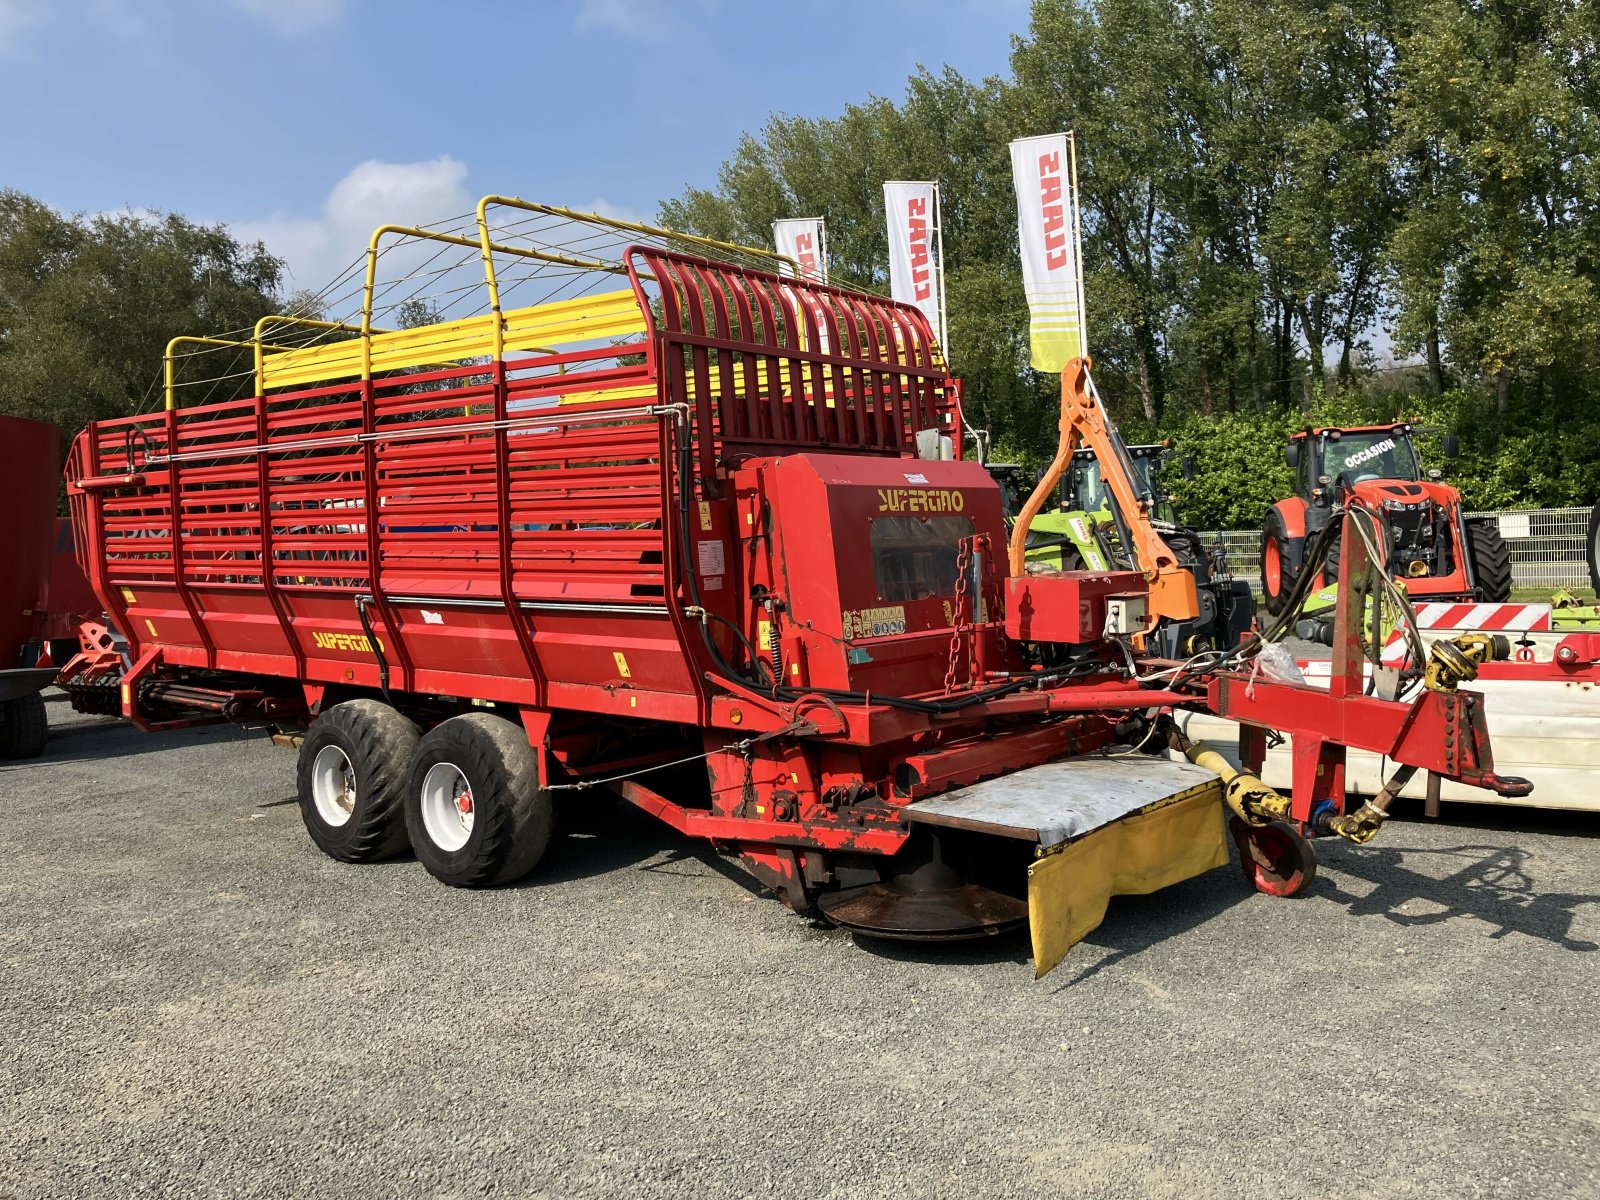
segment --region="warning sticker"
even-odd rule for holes
[[[702,540],[697,543],[697,550],[699,571],[702,576],[718,576],[726,574],[724,544],[719,540]]]
[[[889,636],[906,632],[905,610],[902,605],[856,610],[845,610],[842,614],[842,635],[844,640],[851,641],[862,638]]]

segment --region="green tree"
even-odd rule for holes
[[[1081,153],[1088,330],[1102,392],[1130,436],[1186,438],[1201,464],[1201,483],[1189,489],[1199,523],[1252,524],[1283,486],[1280,441],[1291,426],[1318,420],[1382,420],[1422,413],[1460,429],[1468,453],[1451,470],[1473,505],[1580,501],[1600,487],[1600,429],[1588,415],[1600,390],[1600,7],[1582,0],[1035,0],[1027,33],[1014,39],[1010,76],[973,83],[949,70],[914,74],[898,102],[875,97],[831,117],[778,116],[740,143],[711,190],[691,190],[662,207],[663,222],[718,236],[765,242],[774,218],[816,214],[826,217],[836,280],[881,289],[887,265],[880,183],[891,178],[938,178],[943,188],[952,364],[965,380],[968,422],[989,429],[1001,455],[1037,463],[1054,444],[1056,382],[1030,370],[1006,143],[1019,136],[1073,128]],[[1397,350],[1425,356],[1421,369],[1374,373],[1367,339],[1391,322]]]
[[[0,411],[57,423],[70,438],[89,420],[131,414],[159,403],[162,357],[170,337],[249,329],[260,315],[273,311],[284,265],[260,244],[242,245],[222,226],[200,226],[176,215],[126,213],[68,218],[18,191],[0,191]],[[197,370],[213,400],[248,394],[252,389],[248,352],[199,356],[185,367]]]
[[[1498,411],[1507,413],[1513,382],[1520,376],[1567,392],[1581,379],[1592,389],[1600,357],[1600,307],[1595,276],[1600,266],[1600,67],[1596,56],[1600,22],[1593,5],[1572,0],[1530,0],[1469,4],[1456,0],[1430,0],[1410,7],[1395,44],[1399,87],[1394,120],[1409,199],[1391,245],[1405,345],[1429,344],[1430,362],[1441,357],[1432,345],[1442,335],[1456,368],[1494,379]],[[1442,369],[1437,369],[1433,387],[1442,391]]]

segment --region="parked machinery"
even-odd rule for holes
[[[1192,621],[1164,623],[1152,636],[1151,649],[1167,657],[1188,657],[1207,650],[1236,648],[1251,629],[1256,613],[1256,600],[1248,581],[1235,579],[1221,543],[1206,548],[1199,533],[1179,520],[1170,492],[1161,479],[1161,466],[1175,455],[1169,443],[1124,447],[1134,490],[1156,531],[1195,577],[1199,612]],[[1128,552],[1128,520],[1119,509],[1096,452],[1086,446],[1076,450],[1060,484],[1061,508],[1037,514],[1030,527],[1026,558],[1030,571],[1046,568],[1099,571],[1135,565]],[[1193,470],[1189,459],[1181,460],[1186,478]]]
[[[12,417],[0,417],[0,542],[0,758],[33,757],[42,752],[47,734],[46,710],[40,691],[56,676],[45,647],[60,457],[60,433],[52,424]]]
[[[1361,506],[1377,517],[1386,568],[1414,600],[1471,600],[1501,602],[1509,599],[1512,579],[1508,552],[1493,521],[1466,521],[1459,490],[1439,481],[1438,470],[1422,471],[1414,439],[1421,430],[1410,421],[1378,426],[1310,428],[1294,435],[1285,450],[1285,462],[1296,471],[1296,493],[1276,503],[1265,516],[1261,546],[1263,589],[1268,612],[1278,614],[1305,569],[1309,546],[1337,512],[1351,505]],[[1331,583],[1338,559],[1336,550],[1320,583]],[[1457,453],[1453,434],[1443,437],[1446,458]]]
[[[547,848],[555,798],[606,789],[742,860],[792,906],[868,934],[908,938],[974,937],[1029,923],[1041,974],[1098,922],[1111,894],[1151,891],[1226,862],[1225,811],[1255,887],[1293,893],[1310,877],[1309,835],[1370,838],[1382,814],[1344,811],[1345,746],[1514,795],[1528,785],[1496,774],[1468,671],[1440,675],[1407,704],[1362,695],[1354,587],[1338,628],[1335,687],[1322,693],[1252,669],[1260,642],[1171,661],[1150,650],[1162,626],[1199,615],[1196,581],[1154,526],[1082,359],[1064,371],[1060,453],[1007,535],[997,483],[976,463],[945,458],[962,440],[959,394],[917,309],[780,272],[772,257],[526,202],[487,197],[470,227],[375,233],[356,335],[295,346],[282,332],[298,318],[268,318],[256,332],[256,396],[90,425],[73,446],[67,474],[89,579],[129,643],[130,667],[116,680],[125,714],[145,728],[234,719],[298,747],[300,810],[314,841],[333,857],[358,863],[410,848],[438,879],[458,887],[503,884],[532,870]],[[1081,442],[1098,455],[1126,526],[1131,570],[1028,574],[1027,532]],[[373,301],[381,238],[423,238],[482,265],[489,312],[418,329],[378,333]],[[1241,773],[1185,742],[1165,715],[1188,708],[1245,722]],[[1253,779],[1271,728],[1293,737],[1297,764],[1291,798]],[[1363,578],[1366,543],[1349,533],[1340,572]],[[538,303],[512,306],[509,262]]]

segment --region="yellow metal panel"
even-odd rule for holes
[[[504,314],[506,351],[535,351],[577,342],[643,334],[647,327],[635,293],[631,289],[514,310]],[[493,356],[494,347],[494,318],[491,313],[450,322],[371,335],[373,373]],[[363,368],[362,340],[354,339],[265,355],[262,368],[265,388],[297,387],[361,376]]]
[[[656,384],[650,383],[625,387],[575,392],[561,396],[560,405],[578,405],[608,403],[612,404],[635,400],[652,399],[657,395]]]
[[[562,396],[560,403],[565,405],[611,403],[654,398],[657,390],[654,382],[624,387],[572,393]],[[732,373],[736,395],[747,391],[745,363],[741,361],[732,364]],[[713,370],[709,372],[710,384],[709,394],[714,398],[721,397],[723,390],[720,370]],[[694,374],[686,375],[685,399],[691,401],[697,399],[698,391]],[[575,373],[573,379],[582,379],[581,374]]]
[[[1029,868],[1029,915],[1037,979],[1061,962],[1070,948],[1102,923],[1111,895],[1149,894],[1228,863],[1220,780],[1192,788],[1145,811],[1103,827],[1038,858]]]

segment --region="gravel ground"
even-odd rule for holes
[[[348,868],[314,851],[292,800],[293,754],[227,729],[148,737],[109,719],[74,717],[59,696],[49,706],[57,732],[43,761],[0,765],[0,1197],[189,1196],[919,1196],[1600,1196],[1600,862],[1597,819],[1454,809],[1443,822],[1395,821],[1373,847],[1329,846],[1313,894],[1292,902],[1251,895],[1230,867],[1153,897],[1115,900],[1105,925],[1038,984],[1020,939],[945,952],[867,945],[801,920],[755,890],[737,868],[627,808],[603,802],[577,816],[525,886],[488,894],[439,887],[412,861]]]

